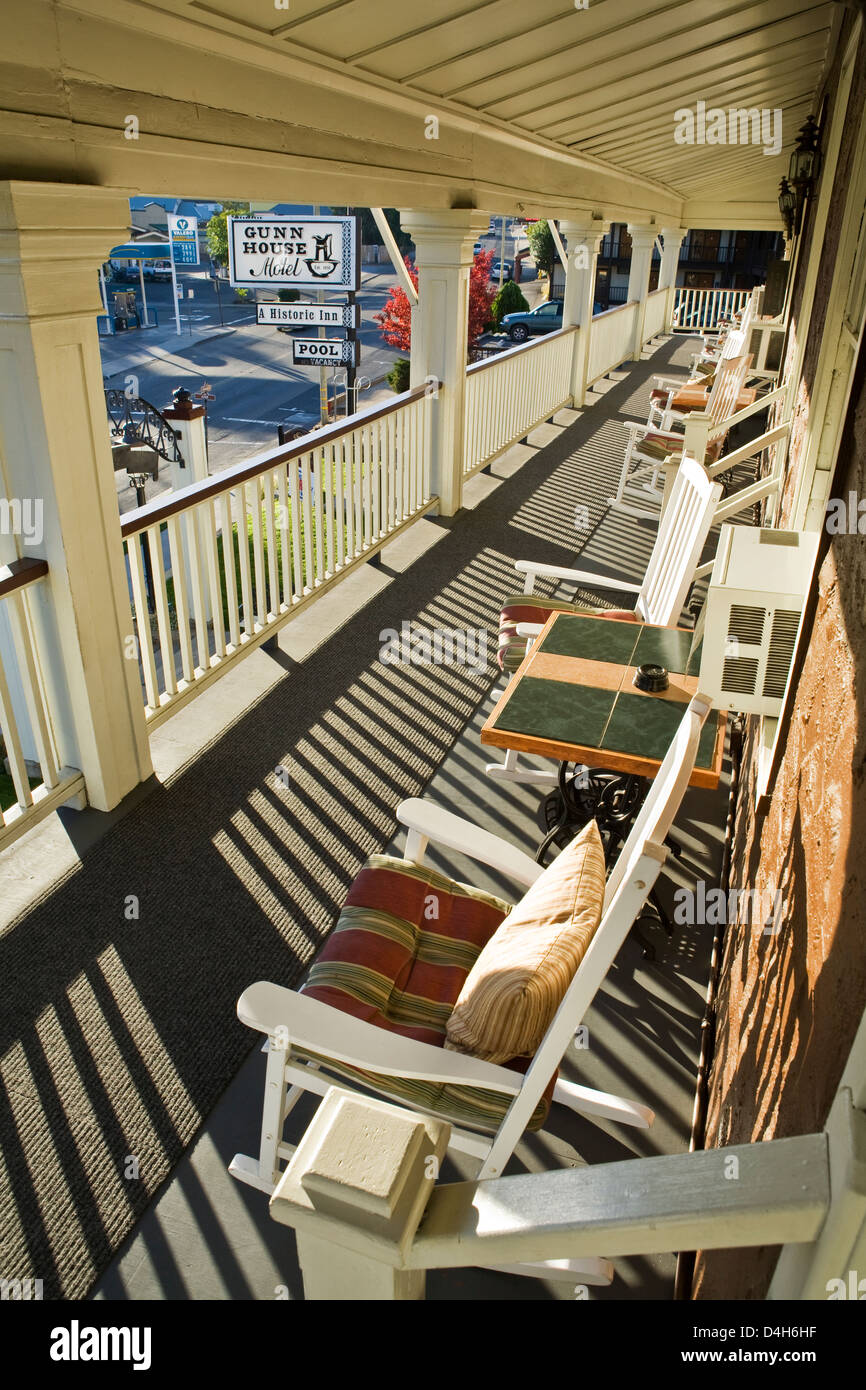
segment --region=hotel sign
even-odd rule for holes
[[[259,303],[257,307],[257,323],[262,324],[283,324],[314,327],[321,326],[340,328],[356,328],[358,324],[358,307],[354,304],[309,304]]]
[[[247,217],[235,215],[227,218],[230,283],[234,286],[291,287],[354,291],[360,287],[360,242],[357,217]]]
[[[309,339],[296,337],[292,339],[293,357],[293,365],[304,365],[314,363],[321,363],[351,366],[357,366],[357,342],[343,339]]]

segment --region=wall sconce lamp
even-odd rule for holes
[[[793,238],[796,215],[796,206],[797,202],[796,195],[788,182],[787,178],[783,177],[780,183],[778,201],[784,224],[786,241]]]
[[[803,212],[806,200],[812,193],[817,182],[820,166],[820,154],[818,148],[820,129],[814,118],[810,115],[798,133],[795,147],[790,158],[787,180],[783,179],[780,188],[779,203],[783,218],[787,217],[788,196],[793,193],[794,201],[793,234],[798,235],[801,228]]]

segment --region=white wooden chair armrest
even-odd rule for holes
[[[655,376],[654,380],[662,389],[675,388],[683,388],[687,383],[687,379],[679,377],[675,378],[668,376]]]
[[[600,575],[591,572],[521,560],[515,563],[515,568],[520,572],[539,576],[573,581],[577,583],[584,583],[592,586],[618,590],[629,593],[640,594],[641,586],[622,581],[617,578]],[[679,439],[681,436],[672,436]]]
[[[524,623],[518,623],[516,631],[516,635],[521,638],[534,639],[540,635],[543,629],[544,624]]]
[[[506,875],[525,887],[531,886],[540,876],[543,870],[531,857],[501,837],[479,827],[472,822],[424,798],[410,798],[400,803],[396,812],[398,821],[411,832],[406,855],[417,863],[422,856],[428,840],[466,855]]]
[[[683,436],[674,431],[666,430],[661,430],[655,425],[644,422],[624,421],[618,422],[634,437],[640,435],[645,437],[648,433],[659,434],[668,438],[681,441]]]
[[[246,989],[237,1001],[238,1018],[247,1026],[271,1036],[273,1046],[296,1047],[356,1067],[388,1076],[434,1080],[445,1084],[468,1085],[517,1094],[524,1079],[522,1074],[468,1055],[409,1039],[347,1014],[327,1004],[267,981],[259,981]]]

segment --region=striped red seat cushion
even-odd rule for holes
[[[354,881],[336,925],[312,967],[301,992],[395,1034],[443,1047],[448,1020],[472,965],[512,906],[504,900],[453,880],[426,865],[382,855],[372,855]],[[445,1085],[432,1081],[380,1076],[308,1052],[330,1072],[459,1124],[490,1130],[496,1130],[513,1097],[480,1088]],[[541,1128],[548,1110],[555,1076],[533,1115],[529,1129]],[[531,1059],[516,1059],[507,1065],[523,1072]]]
[[[552,612],[562,611],[625,621],[637,621],[636,615],[632,610],[595,608],[585,604],[522,594],[508,597],[504,600],[500,617],[497,661],[502,670],[511,672],[517,669],[526,653],[526,639],[518,636],[516,627],[523,623],[544,624]]]

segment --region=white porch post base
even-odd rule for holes
[[[411,387],[422,386],[431,377],[442,382],[432,415],[432,491],[440,497],[440,514],[451,517],[460,509],[462,497],[464,441],[464,411],[469,289],[469,270],[472,263],[474,240],[489,224],[488,214],[462,210],[400,210],[401,225],[416,245],[418,274],[418,304],[412,309]]]
[[[563,327],[578,326],[579,331],[574,337],[574,353],[572,365],[572,394],[574,407],[581,408],[585,402],[597,259],[602,239],[610,225],[598,219],[575,218],[560,220],[560,230],[567,240],[568,253],[563,312]]]
[[[448,1146],[451,1127],[445,1122],[409,1112],[383,1101],[360,1097],[331,1086],[271,1197],[270,1209],[273,1219],[294,1227],[307,1300],[419,1300],[424,1298],[425,1272],[405,1269],[406,1258]]]
[[[0,455],[3,471],[1,487],[9,497],[34,501],[42,508],[42,535],[16,537],[18,554],[44,558],[50,566],[46,580],[28,597],[60,763],[82,769],[91,806],[108,811],[151,772],[138,665],[130,640],[133,628],[124,564],[95,318],[102,313],[98,273],[112,246],[127,238],[128,204],[123,195],[101,188],[13,181],[0,184]]]
[[[651,226],[637,226],[629,225],[628,229],[632,242],[632,250],[629,274],[628,301],[638,301],[632,352],[633,360],[640,361],[644,335],[644,327],[653,247],[658,230]]]

